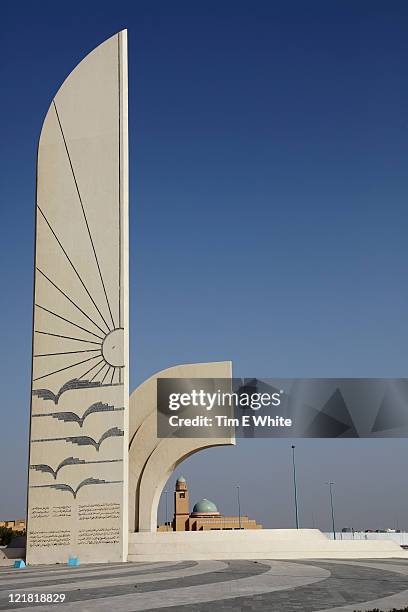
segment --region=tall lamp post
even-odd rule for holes
[[[165,518],[166,530],[168,530],[168,511],[167,494],[167,489],[164,491],[165,495]]]
[[[241,529],[241,515],[240,496],[240,487],[238,484],[236,487],[237,491],[237,495],[238,511],[239,525],[239,529]]]
[[[294,495],[295,510],[296,528],[297,529],[299,529],[299,521],[298,508],[297,487],[296,473],[295,452],[295,445],[291,445],[292,450],[292,454],[293,472]]]
[[[330,497],[331,517],[332,521],[333,539],[336,540],[335,522],[334,515],[333,497],[333,493],[332,488],[335,483],[333,482],[328,482],[329,487]]]

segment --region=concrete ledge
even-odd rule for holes
[[[13,565],[15,559],[25,559],[25,548],[21,548],[1,547],[0,550],[0,566]]]
[[[129,550],[128,561],[153,562],[159,561],[245,559],[354,559],[375,558],[379,559],[397,557],[408,558],[408,553],[392,541],[352,541],[330,540],[320,531],[315,529],[285,530],[262,529],[262,530],[224,531],[135,533],[129,534]]]

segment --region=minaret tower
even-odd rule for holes
[[[185,478],[181,476],[176,480],[176,489],[174,495],[174,504],[175,510],[173,522],[173,531],[188,531],[189,507],[189,494]]]

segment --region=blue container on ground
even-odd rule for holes
[[[23,568],[27,566],[23,560],[15,560],[14,563],[14,568]]]
[[[71,566],[78,566],[79,564],[79,558],[77,557],[70,557],[68,561],[68,565]]]

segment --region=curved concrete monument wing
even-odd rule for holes
[[[157,378],[231,378],[232,374],[231,362],[216,362],[209,363],[179,365],[159,372],[140,385],[130,396],[129,437],[130,441],[129,454],[129,530],[155,532],[157,527],[157,512],[160,495],[167,480],[178,465],[191,455],[203,449],[215,446],[235,444],[235,437],[194,439],[176,438],[157,439]]]
[[[52,101],[44,121],[38,147],[37,174],[35,283],[28,517],[27,562],[32,563],[66,562],[70,555],[79,556],[82,561],[126,561],[127,550],[128,346],[128,143],[127,120],[127,34],[122,31],[101,44],[84,59],[67,78]]]

